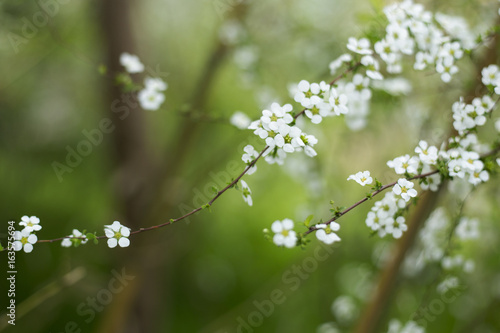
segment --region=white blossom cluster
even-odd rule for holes
[[[368,214],[365,222],[367,226],[381,237],[387,236],[387,234],[391,235],[395,238],[399,238],[402,236],[403,232],[407,230],[407,226],[405,223],[405,218],[401,215],[406,205],[405,201],[394,194],[394,192],[387,192],[382,200],[376,202]]]
[[[264,140],[268,148],[264,154],[266,162],[272,164],[276,163],[282,165],[288,153],[292,153],[300,151],[304,151],[308,156],[313,157],[317,155],[313,147],[318,141],[313,135],[309,135],[301,130],[298,126],[295,125],[295,120],[292,114],[292,104],[286,104],[281,106],[277,103],[273,103],[269,110],[263,110],[260,119],[252,122],[248,128],[254,130],[254,134]]]
[[[420,259],[425,263],[437,262],[441,261],[445,254],[446,241],[450,226],[450,221],[443,208],[439,208],[434,210],[425,223],[424,227],[419,231],[419,239],[422,249],[419,254]]]
[[[453,38],[457,31],[453,30],[454,22],[451,17],[435,14],[440,24],[436,24],[432,13],[424,9],[423,5],[414,3],[410,0],[408,0],[385,7],[384,11],[389,23],[386,29],[386,37],[375,44],[375,50],[386,64],[388,73],[400,73],[402,69],[401,61],[402,55],[415,55],[414,69],[421,70],[431,66],[441,75],[441,79],[445,82],[449,82],[454,74],[458,72],[455,62],[463,56],[464,48],[461,43]],[[462,28],[470,35],[465,23]],[[462,31],[461,35],[466,34]]]
[[[484,150],[477,137],[474,133],[478,126],[484,126],[496,104],[488,94],[483,96],[474,98],[471,104],[464,103],[462,99],[454,103],[452,108],[454,121],[453,125],[458,135],[449,140],[450,149],[439,152],[440,158],[447,162],[448,170],[450,176],[464,179],[475,186],[481,183],[489,180],[489,174],[484,168],[485,166],[480,155]],[[497,65],[491,65],[482,69],[482,80],[483,84],[496,94],[500,96],[500,73]]]
[[[381,89],[395,95],[403,94],[411,89],[404,79],[397,78],[397,87],[381,75],[378,58],[384,62],[386,70],[389,74],[397,74],[402,72],[402,60],[404,55],[415,57],[414,70],[423,70],[431,67],[439,74],[444,82],[450,82],[453,75],[459,72],[455,62],[462,58],[466,49],[474,48],[474,36],[463,18],[450,16],[438,13],[434,15],[424,9],[423,5],[415,3],[411,0],[404,0],[384,8],[384,13],[388,21],[385,31],[385,36],[380,40],[374,42],[373,47],[367,38],[358,39],[350,37],[346,46],[350,53],[343,54],[329,64],[330,71],[332,75],[345,65],[349,66],[358,65],[362,71],[355,74],[350,82],[343,80],[338,81],[334,87],[338,93],[346,96],[348,101],[347,106],[349,110],[345,117],[347,125],[353,130],[362,129],[366,124],[366,117],[369,112],[369,102],[371,98],[371,88]]]
[[[343,67],[349,72],[355,71],[351,80],[336,79],[330,84],[325,82],[313,83],[303,80],[293,89],[293,99],[304,108],[304,114],[315,124],[321,123],[324,117],[344,115],[351,130],[365,127],[373,87],[377,86],[386,89],[384,84],[371,82],[384,82],[377,58],[385,63],[387,72],[391,74],[402,73],[402,56],[410,55],[415,57],[414,69],[421,70],[431,67],[441,76],[442,81],[449,82],[458,71],[456,61],[462,58],[466,50],[475,47],[471,33],[463,19],[442,14],[433,14],[411,0],[406,0],[385,7],[384,13],[388,21],[383,38],[372,45],[369,39],[350,37],[346,46],[349,52],[341,55],[328,65],[332,76]],[[484,125],[495,104],[489,94],[476,98],[468,105],[461,100],[453,105],[454,126],[459,135],[449,141],[449,145],[443,145],[439,148],[421,140],[414,150],[415,155],[406,154],[395,158],[387,163],[400,177],[388,194],[371,209],[365,223],[382,237],[388,234],[399,239],[407,228],[403,214],[409,201],[418,195],[413,179],[418,179],[422,190],[437,191],[443,177],[462,178],[475,186],[490,179],[481,156],[480,145],[474,132],[477,127]],[[304,150],[310,156],[317,155],[312,146],[318,141],[312,136],[308,136],[313,140],[304,140],[307,136],[296,126],[291,104],[280,105],[275,102],[269,110],[264,110],[260,119],[251,123],[249,129],[265,141],[269,148],[264,155],[268,163],[283,164],[287,153]],[[495,64],[483,69],[482,80],[490,91],[500,95],[500,70]],[[363,186],[374,182],[368,170],[350,176],[347,180],[354,180]],[[247,145],[243,159],[249,165],[258,155],[254,148]],[[405,85],[402,93],[412,88]],[[432,173],[425,177],[420,176],[428,173]],[[253,165],[251,172],[256,171]]]
[[[473,259],[464,259],[463,255],[459,253],[452,255],[446,251],[449,245],[450,230],[452,227],[449,219],[443,207],[434,210],[425,223],[424,227],[420,231],[418,236],[419,240],[419,246],[414,249],[406,259],[404,264],[405,268],[405,273],[411,276],[416,274],[422,270],[426,264],[435,263],[439,263],[443,269],[447,271],[454,270],[460,270],[469,273],[473,271],[475,267]],[[454,231],[457,240],[461,242],[480,238],[478,220],[465,217],[461,217]],[[438,291],[444,287],[437,286]]]
[[[39,240],[34,232],[41,230],[40,219],[35,216],[27,217],[29,216],[23,216],[18,224],[24,228],[20,231],[15,231],[13,237],[14,235],[13,249],[16,251],[24,250],[24,252],[29,253],[33,251],[33,245]]]
[[[486,115],[490,113],[495,105],[490,96],[486,95],[480,98],[475,98],[471,104],[464,104],[461,100],[453,105],[454,126],[459,135],[449,140],[448,149],[439,149],[422,140],[414,150],[417,155],[410,156],[409,154],[403,155],[387,162],[388,166],[394,170],[396,174],[405,176],[398,180],[393,189],[394,196],[386,196],[383,200],[383,204],[376,203],[367,217],[366,224],[373,230],[378,232],[382,237],[387,231],[380,227],[399,217],[395,215],[387,217],[385,212],[379,210],[378,206],[397,207],[397,202],[400,198],[407,202],[417,195],[413,182],[407,179],[425,174],[437,169],[439,165],[446,165],[447,174],[452,178],[458,178],[466,180],[474,186],[489,180],[489,174],[485,167],[480,154],[483,150],[482,146],[478,141],[477,135],[469,132],[486,123]],[[420,185],[423,190],[437,191],[443,176],[437,172],[429,176],[420,179]],[[483,82],[492,71],[483,71]],[[399,214],[399,210],[391,209],[390,213]],[[390,200],[394,201],[389,205]],[[399,230],[395,236],[399,234]]]
[[[138,92],[138,97],[139,103],[144,110],[149,110],[153,111],[158,110],[165,99],[165,95],[163,93],[168,87],[167,83],[159,78],[146,77],[144,81],[144,88]],[[131,74],[140,73],[144,72],[144,66],[136,55],[132,55],[128,53],[121,53],[120,60],[121,65],[125,67],[126,71]]]
[[[396,319],[392,319],[389,323],[389,327],[387,333],[425,333],[425,329],[417,324],[417,323],[413,321],[409,321],[405,324],[404,325],[399,321]]]

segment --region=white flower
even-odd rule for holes
[[[396,52],[396,48],[394,44],[390,43],[383,39],[375,43],[374,47],[375,51],[381,58],[384,62],[392,62],[392,57],[393,59],[394,52]]]
[[[164,94],[156,90],[144,88],[138,94],[138,99],[141,106],[144,110],[157,110],[163,102],[164,102],[165,98]]]
[[[14,237],[13,248],[15,251],[19,251],[23,248],[24,252],[28,253],[32,252],[33,248],[33,244],[37,243],[38,238],[35,234],[31,234],[31,232],[25,228],[21,231],[15,231],[14,233]]]
[[[438,153],[438,149],[434,146],[429,146],[427,142],[423,140],[422,139],[419,143],[419,144],[420,145],[415,148],[415,153],[419,153],[419,160],[426,164],[434,165],[437,163]]]
[[[113,248],[118,245],[121,247],[127,247],[131,244],[128,238],[130,234],[130,228],[124,226],[118,221],[114,221],[112,225],[105,225],[104,229],[106,237],[108,237],[107,243],[109,248]]]
[[[379,65],[377,61],[371,56],[369,55],[365,55],[367,56],[362,57],[361,62],[362,65],[366,67],[366,75],[370,78],[374,80],[383,80],[383,77],[379,71]]]
[[[341,67],[343,63],[350,62],[352,59],[352,55],[348,53],[347,53],[340,56],[335,60],[330,63],[329,66],[331,75],[335,74],[336,71]]]
[[[298,148],[305,146],[305,144],[301,138],[302,133],[300,129],[296,126],[289,126],[285,124],[280,126],[279,130],[279,134],[274,139],[282,138],[282,141],[276,143],[276,145],[284,150],[285,152],[290,153],[294,152]]]
[[[339,224],[335,222],[331,222],[330,224],[317,224],[316,227],[317,228],[316,232],[316,236],[318,239],[326,244],[331,244],[333,243],[341,240],[340,237],[333,231],[337,231],[341,228]]]
[[[414,68],[416,70],[424,70],[427,66],[435,62],[434,56],[426,52],[419,52],[415,55],[415,59]]]
[[[276,163],[279,165],[283,165],[287,154],[283,150],[276,147],[275,149],[268,149],[265,154],[267,154],[265,157],[265,161],[270,164],[272,164]]]
[[[296,246],[297,238],[295,231],[293,231],[294,224],[292,220],[288,219],[284,219],[283,221],[276,220],[271,226],[271,229],[275,234],[273,238],[273,242],[278,246],[284,246],[288,248],[292,248]]]
[[[370,177],[370,171],[362,171],[364,172],[359,172],[355,174],[351,175],[346,179],[349,180],[354,180],[359,184],[363,186],[368,185],[366,184],[371,184],[373,181],[372,177]]]
[[[412,91],[412,86],[408,80],[401,77],[397,77],[395,78],[385,79],[381,81],[372,81],[372,87],[376,89],[383,90],[389,94],[395,96],[406,95]]]
[[[43,226],[39,225],[40,219],[35,216],[27,217],[29,216],[24,216],[21,218],[21,222],[18,224],[25,227],[24,229],[31,233],[33,231],[38,231],[42,229],[42,227]]]
[[[482,81],[485,86],[492,84],[493,85],[497,85],[497,83],[500,79],[500,74],[499,69],[497,65],[490,65],[487,67],[483,68],[481,73],[482,75]]]
[[[460,178],[465,178],[464,161],[460,159],[454,159],[448,162],[448,169],[450,176],[454,177],[456,176]]]
[[[358,312],[359,312],[355,301],[353,297],[345,295],[336,298],[331,307],[332,312],[339,321],[347,323],[351,322],[353,319],[357,318]],[[341,331],[335,330],[337,331],[326,331],[320,333],[336,333]],[[319,333],[321,332],[316,332]]]
[[[270,131],[277,131],[281,124],[288,124],[292,122],[293,118],[290,113],[292,110],[292,105],[288,104],[281,106],[277,103],[272,103],[270,109],[272,110],[263,110],[260,120],[264,130],[268,131],[266,138]]]
[[[498,130],[496,131],[500,133],[500,118],[496,120],[495,125],[495,129]]]
[[[366,225],[374,231],[378,230],[381,226],[381,222],[382,222],[379,216],[374,211],[370,211],[367,215],[367,217],[365,221]]]
[[[408,321],[404,326],[396,319],[391,319],[387,333],[425,333],[425,329],[422,327],[417,325],[417,323],[413,321]]]
[[[323,81],[319,83],[310,83],[305,80],[299,82],[297,87],[297,91],[294,97],[294,100],[302,105],[303,107],[310,108],[315,105],[318,106],[323,100],[324,94],[328,91],[330,87],[327,83]]]
[[[252,192],[251,191],[248,185],[244,180],[240,180],[241,185],[242,189],[242,193],[244,201],[250,206],[254,205],[253,204],[253,201],[251,195]]]
[[[463,51],[461,47],[459,42],[454,42],[452,43],[447,43],[443,44],[439,53],[439,56],[444,58],[445,57],[450,57],[450,56],[456,59],[460,59],[463,55]]]
[[[395,238],[398,239],[402,236],[403,232],[407,230],[407,226],[405,223],[405,218],[401,215],[391,222],[394,222],[386,225],[386,232],[390,234]]]
[[[364,38],[362,38],[358,40],[353,37],[349,37],[348,40],[347,48],[352,51],[359,54],[366,55],[370,55],[374,52],[370,49],[370,43],[368,39]]]
[[[426,176],[424,180],[420,185],[420,187],[424,190],[429,190],[435,192],[438,190],[439,186],[441,183],[441,175],[438,173],[435,174],[427,177]],[[427,171],[423,171],[423,173],[429,172]]]
[[[496,161],[499,166],[500,166],[500,158],[497,158]]]
[[[455,233],[458,238],[463,240],[476,239],[480,237],[479,228],[479,221],[476,219],[470,219],[466,217],[462,217],[460,220],[458,225],[455,231]]]
[[[411,157],[407,154],[402,156],[398,157],[391,161],[388,161],[387,164],[389,167],[394,169],[397,174],[402,174],[407,173],[412,174],[416,174],[419,162],[418,158],[414,156],[412,157]]]
[[[364,77],[363,75],[358,73],[354,75],[351,82],[347,83],[345,89],[350,99],[356,100],[354,99],[369,100],[373,94],[369,88],[369,84],[370,80],[368,77]],[[352,94],[354,98],[351,97]]]
[[[316,156],[317,154],[313,147],[319,141],[312,135],[308,135],[304,133],[302,133],[301,138],[302,142],[304,142],[305,146],[303,147],[304,149],[304,151],[307,156],[312,157]]]
[[[237,111],[231,116],[230,121],[231,124],[239,129],[243,130],[244,129],[248,129],[251,123],[251,119],[244,113],[240,111]]]
[[[348,113],[347,102],[348,104],[348,99],[346,95],[344,94],[339,94],[337,90],[335,88],[331,88],[330,93],[329,102],[334,111],[335,115],[345,114]]]
[[[120,56],[120,64],[125,67],[126,71],[130,73],[139,73],[143,71],[144,70],[144,66],[136,55],[132,55],[128,53],[122,53]]]
[[[244,152],[245,152],[242,157],[243,162],[250,164],[254,159],[258,157],[259,153],[256,151],[252,145],[248,145],[244,147]],[[250,175],[254,173],[257,169],[257,167],[255,163],[251,168],[249,168],[246,174]]]
[[[451,80],[452,75],[458,72],[458,67],[454,65],[454,58],[452,57],[444,57],[446,58],[441,58],[437,60],[436,67],[436,71],[441,74],[441,78],[443,82],[450,82]]]
[[[413,183],[409,181],[404,178],[400,178],[393,188],[393,192],[397,195],[401,195],[401,196],[407,203],[412,197],[416,197],[417,193],[417,192],[414,188],[413,190],[414,185]]]
[[[449,277],[448,277],[444,280],[436,287],[437,291],[441,294],[445,294],[448,290],[455,288],[459,286],[459,281],[457,277],[451,276]]]
[[[144,81],[145,87],[147,89],[149,89],[157,91],[163,91],[167,89],[168,88],[168,84],[161,79],[160,78],[156,78],[146,77]]]
[[[485,182],[489,180],[489,175],[487,171],[485,170],[481,170],[483,171],[473,171],[470,175],[469,179],[469,183],[470,183],[476,186],[477,185],[483,182]]]
[[[70,238],[64,238],[61,243],[61,246],[66,247],[71,247],[73,243],[74,244],[78,244],[78,245],[87,243],[88,240],[86,236],[76,229],[73,229],[72,234],[68,236]],[[77,238],[72,238],[72,237],[76,237]],[[83,239],[79,238],[82,237]]]

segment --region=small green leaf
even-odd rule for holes
[[[304,222],[304,225],[307,227],[309,227],[310,223],[314,216],[314,214],[313,216],[312,214],[308,216]]]
[[[93,233],[87,233],[86,236],[89,240],[94,240],[96,239],[96,235]]]
[[[4,249],[2,245],[1,244],[0,242],[0,251],[3,251]]]
[[[99,74],[104,75],[107,73],[107,68],[104,64],[100,64],[102,65],[99,65],[98,70]]]

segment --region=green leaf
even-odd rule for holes
[[[98,70],[99,74],[104,75],[107,73],[107,68],[104,64],[100,64],[98,68]]]
[[[0,242],[0,251],[3,251],[4,249],[2,245],[1,244]]]
[[[96,239],[96,235],[93,233],[87,233],[86,236],[89,240],[94,240]]]
[[[304,225],[307,227],[309,227],[310,223],[314,216],[314,214],[313,216],[312,214],[308,216],[304,222]]]

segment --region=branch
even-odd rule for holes
[[[323,224],[329,224],[335,221],[355,208],[370,199],[389,188],[394,187],[397,183],[397,181],[389,184],[384,185],[379,189],[372,192],[371,193],[348,208],[337,214],[331,219]],[[439,170],[435,170],[424,174],[422,174],[406,179],[409,180],[413,180],[423,178],[439,173]],[[315,226],[311,226],[308,231],[305,232],[304,235],[307,235],[319,229]]]

